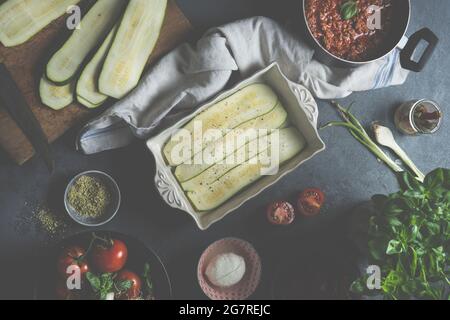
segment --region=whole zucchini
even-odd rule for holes
[[[99,90],[104,94],[119,99],[126,95],[137,85],[146,64],[155,46],[158,39],[165,15],[167,0],[130,0],[123,17],[111,48],[107,56],[99,81]]]

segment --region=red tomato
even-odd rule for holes
[[[58,259],[57,264],[57,268],[59,273],[62,277],[67,278],[70,274],[66,272],[69,266],[76,266],[76,269],[79,269],[82,275],[89,271],[89,267],[86,261],[85,256],[86,253],[84,249],[78,246],[72,246],[64,249]]]
[[[127,300],[137,299],[141,294],[141,287],[142,285],[140,277],[135,274],[135,273],[128,270],[123,270],[118,273],[118,274],[115,280],[119,282],[124,281],[131,281],[132,285],[131,286],[127,291],[120,295],[119,294],[119,299],[129,299]]]
[[[319,213],[322,206],[325,200],[325,197],[322,191],[316,188],[309,188],[304,190],[303,190],[299,196],[297,206],[298,204],[298,209],[301,214],[305,216],[313,216]]]
[[[106,241],[103,243],[98,243],[93,247],[91,255],[91,261],[97,270],[103,273],[110,273],[119,271],[123,268],[127,260],[128,253],[126,245],[121,240],[115,239],[111,239],[110,241]]]
[[[283,201],[278,201],[269,205],[267,209],[267,216],[269,221],[274,224],[281,225],[287,225],[293,222],[295,215],[294,208],[289,202]]]

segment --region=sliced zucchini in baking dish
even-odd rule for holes
[[[111,48],[107,56],[99,81],[99,89],[104,94],[119,99],[131,91],[138,83],[147,62],[156,44],[164,20],[167,4],[167,0],[130,0],[123,17]]]
[[[181,183],[182,189],[185,191],[195,191],[200,186],[205,187],[213,183],[230,171],[240,165],[248,161],[256,156],[265,152],[267,153],[271,145],[271,136],[270,133],[266,135],[262,135],[258,138],[251,141],[238,149],[221,162],[214,164],[207,169],[191,179]]]
[[[80,0],[10,0],[0,4],[0,41],[5,47],[10,47],[22,44],[28,40],[44,28],[54,20],[65,14],[69,6],[77,4]]]
[[[200,113],[179,131],[172,136],[163,148],[163,153],[168,164],[172,166],[182,164],[191,158],[192,154],[185,158],[184,155],[189,155],[190,150],[186,150],[187,146],[180,148],[180,141],[184,138],[186,131],[190,133],[190,139],[193,145],[201,145],[203,133],[210,129],[233,129],[243,123],[250,120],[258,117],[271,111],[277,105],[277,96],[271,88],[263,84],[252,84],[238,91],[232,95],[210,107]],[[201,126],[201,131],[194,134],[194,128],[196,132],[199,125]]]
[[[74,100],[74,83],[70,83],[62,86],[58,86],[53,83],[47,79],[43,76],[40,81],[39,92],[42,103],[51,108],[55,110],[59,110],[71,104]]]
[[[235,148],[241,148],[242,144],[238,146],[238,141],[243,140],[246,136],[247,130],[252,129],[256,130],[263,129],[276,129],[285,123],[288,114],[279,102],[276,107],[270,112],[255,119],[250,120],[242,124],[236,128],[230,131],[221,138],[210,145],[205,144],[201,155],[203,160],[208,159],[215,159],[215,163],[218,163],[224,160],[229,155],[236,151],[225,147],[227,141],[231,141],[235,143]],[[201,164],[197,164],[194,162],[191,164],[182,164],[176,167],[175,172],[175,176],[179,182],[184,182],[191,179],[212,166],[211,161],[205,162]],[[216,156],[217,149],[220,153],[219,156]],[[250,141],[244,141],[246,146]],[[196,155],[194,155],[195,160]]]
[[[98,87],[98,80],[104,61],[112,43],[117,27],[114,27],[89,63],[86,66],[83,70],[77,83],[76,89],[77,97],[80,97],[79,102],[89,108],[102,105],[109,97],[99,92]]]
[[[81,28],[74,31],[64,45],[55,53],[47,64],[46,73],[47,78],[51,81],[58,84],[64,84],[70,82],[77,74],[84,62],[91,52],[97,48],[99,44],[103,41],[108,33],[119,18],[123,10],[125,1],[121,0],[97,0],[95,4],[88,11],[81,21]]]
[[[207,186],[199,186],[194,190],[186,193],[193,206],[199,211],[209,211],[215,209],[243,189],[260,178],[263,167],[262,163],[251,164],[252,159],[247,162],[238,166],[227,173],[213,183]],[[297,129],[292,127],[280,130],[280,147],[279,160],[281,165],[297,155],[305,146],[305,141]]]

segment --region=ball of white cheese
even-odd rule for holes
[[[244,258],[240,256],[233,253],[224,253],[226,254],[221,254],[213,258],[206,268],[206,275],[211,283],[219,287],[228,287],[236,284],[241,281],[245,273],[246,267]]]

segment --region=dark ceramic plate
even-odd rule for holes
[[[170,280],[166,269],[158,255],[152,250],[148,248],[141,242],[129,236],[115,232],[103,231],[95,231],[96,235],[101,236],[110,235],[110,236],[121,240],[127,245],[128,251],[128,259],[125,267],[139,275],[142,274],[145,263],[149,263],[154,295],[155,299],[160,300],[172,299],[172,290]],[[58,275],[56,271],[56,267],[58,256],[63,248],[72,245],[80,245],[86,248],[89,246],[92,232],[84,232],[72,236],[62,241],[57,245],[50,249],[38,258],[39,264],[38,272],[36,279],[34,298],[40,300],[49,300],[56,299],[55,291]]]

